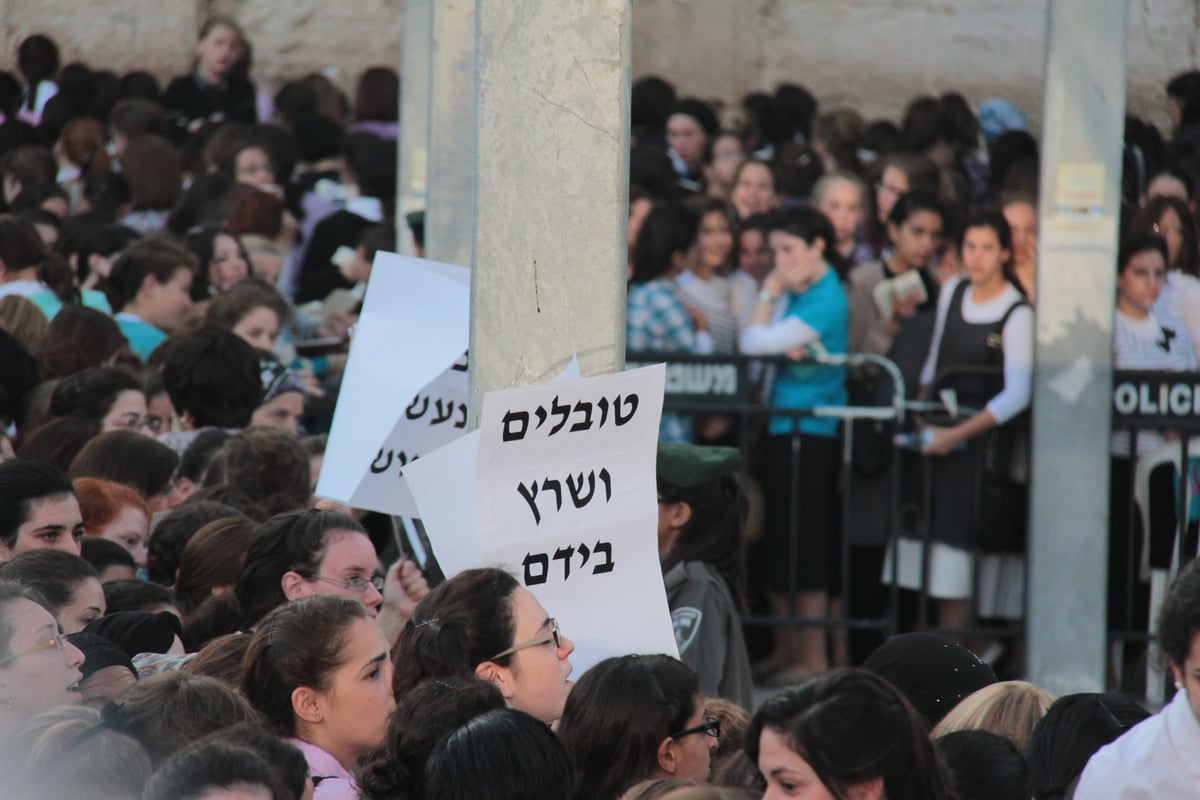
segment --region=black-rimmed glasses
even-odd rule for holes
[[[670,734],[668,738],[674,739],[678,739],[691,734],[702,732],[709,736],[716,738],[720,736],[720,721],[718,717],[712,716],[706,716],[701,724]]]

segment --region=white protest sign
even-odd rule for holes
[[[451,577],[461,571],[482,566],[482,558],[475,504],[472,499],[475,491],[475,472],[479,443],[479,431],[475,430],[457,439],[411,464],[405,469],[405,480],[414,498],[418,513],[438,563],[446,577]]]
[[[376,256],[342,382],[316,495],[354,505],[365,476],[372,475],[372,465],[386,462],[386,451],[381,449],[419,390],[453,364],[466,351],[469,325],[469,274],[465,268],[380,251]]]
[[[625,653],[677,653],[657,550],[656,454],[665,378],[663,364],[640,369],[566,382],[487,393],[483,400],[475,493],[483,562],[509,569],[539,600],[577,646],[572,661],[581,672],[604,658]]]
[[[447,578],[465,570],[483,565],[476,507],[474,500],[476,471],[480,435],[477,429],[432,452],[405,468],[404,475],[423,525],[440,567]],[[572,358],[555,382],[579,379],[578,359]]]
[[[419,512],[409,486],[407,468],[419,459],[466,434],[468,390],[467,360],[464,354],[455,364],[421,388],[411,402],[404,408],[351,498],[349,505],[402,516],[417,517]]]

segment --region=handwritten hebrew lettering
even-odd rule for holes
[[[372,473],[379,474],[387,471],[391,465],[393,459],[393,455],[392,451],[386,451],[386,461],[381,466],[379,462],[385,457],[385,451],[381,448],[376,457],[372,463],[370,468]]]
[[[532,554],[527,554],[523,562],[524,570],[524,582],[526,586],[530,586],[542,584],[546,582],[549,569],[549,560],[547,555],[542,553]],[[530,568],[536,566],[540,568],[536,573]]]
[[[444,401],[439,398],[436,402],[436,416],[432,419],[430,424],[433,425],[448,421],[453,416],[454,410],[454,405],[453,401]]]
[[[562,509],[562,492],[561,483],[557,480],[553,480],[548,478],[543,480],[541,487],[543,491],[553,491],[555,495],[556,505],[556,511]]]
[[[537,419],[533,430],[540,430],[547,421],[551,422],[546,436],[554,436],[565,428],[570,432],[576,433],[603,428],[611,418],[614,424],[619,427],[627,424],[636,416],[639,406],[639,397],[635,392],[628,395],[618,395],[612,398],[602,397],[595,401],[579,400],[573,404],[562,402],[556,395],[548,408],[540,405],[528,412],[511,410],[504,415],[502,437],[505,442],[522,440],[527,433],[531,414]],[[436,412],[438,417],[435,421],[440,422],[444,413],[439,405]]]
[[[427,412],[429,405],[429,398],[426,396],[416,396],[406,409],[405,413],[407,418],[412,420],[419,419]],[[418,407],[418,402],[424,402],[419,411],[413,411]]]
[[[598,540],[590,549],[586,544],[568,545],[556,548],[553,553],[533,553],[527,552],[523,560],[524,584],[530,586],[544,584],[549,580],[551,561],[558,561],[562,563],[562,579],[565,583],[573,575],[584,574],[580,571],[587,564],[592,553],[603,553],[603,562],[594,564],[591,574],[596,575],[611,573],[615,566],[612,554],[612,543]],[[572,569],[571,560],[576,553],[582,557],[577,570]]]
[[[604,553],[605,563],[594,566],[593,570],[593,574],[611,573],[615,565],[612,558],[612,545],[608,542],[597,541],[594,546],[594,553]]]
[[[540,524],[541,515],[536,503],[536,497],[538,493],[538,484],[535,480],[528,489],[524,483],[518,483],[518,491],[529,505],[535,521],[535,525]]]
[[[549,434],[551,437],[565,426],[571,412],[571,406],[560,404],[557,396],[552,400],[551,411],[551,415],[557,416],[561,415],[562,419],[558,424],[551,428]]]
[[[563,562],[563,568],[564,572],[563,577],[564,581],[569,578],[571,569],[570,564],[570,560],[575,551],[574,547],[568,546],[564,548],[558,548],[553,555],[553,560],[558,560]]]
[[[597,478],[603,484],[604,490],[603,502],[608,503],[612,498],[612,476],[606,468],[602,468],[598,471],[581,472],[566,476],[567,493],[573,506],[577,509],[582,509],[598,497],[596,490]],[[536,525],[540,524],[543,514],[537,500],[538,496],[547,497],[552,493],[554,497],[554,511],[561,511],[563,507],[563,482],[555,478],[547,477],[539,483],[536,479],[527,485],[523,482],[518,483],[517,490],[529,506]],[[548,506],[548,500],[541,504]]]
[[[574,476],[568,475],[566,481],[571,498],[576,508],[581,508],[589,502],[595,490],[595,472],[588,473],[589,486],[586,495],[583,494],[583,490],[584,478],[583,473],[579,473],[577,481]]]
[[[636,393],[624,398],[626,402],[631,404],[627,415],[622,416],[622,396],[618,395],[614,401],[614,418],[617,426],[622,426],[628,423],[636,413],[640,401]]]
[[[502,438],[505,442],[523,439],[529,424],[529,416],[528,412],[520,411],[508,411],[503,418],[503,425]],[[512,426],[514,422],[519,422],[520,426],[518,430],[514,430]]]
[[[574,409],[575,412],[582,412],[584,417],[583,420],[575,422],[570,429],[573,432],[581,431],[590,429],[592,424],[592,403],[585,401],[580,401],[575,404]]]

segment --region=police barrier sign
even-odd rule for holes
[[[1162,427],[1191,428],[1200,427],[1200,373],[1183,373],[1136,371],[1115,371],[1113,377],[1113,428],[1158,428]]]
[[[675,354],[629,353],[626,362],[626,370],[634,369],[665,362],[665,403],[721,407],[749,401],[751,393],[747,359],[734,359],[717,356],[694,356]]]

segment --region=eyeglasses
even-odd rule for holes
[[[890,185],[881,182],[875,184],[875,190],[878,192],[885,192],[894,196],[899,196],[905,194],[906,191]]]
[[[702,724],[687,728],[676,733],[670,734],[668,738],[677,739],[695,733],[702,732],[712,737],[717,738],[720,734],[720,721],[718,717],[712,716],[706,716]]]
[[[557,650],[561,648],[560,634],[557,621],[551,617],[547,623],[550,629],[550,637],[541,636],[518,643],[507,649],[491,657],[486,660],[493,661],[521,650],[537,646],[548,644],[553,642]]]
[[[384,586],[384,578],[381,576],[374,576],[368,579],[360,576],[354,576],[344,579],[339,579],[320,576],[315,576],[309,580],[319,581],[323,581],[341,586],[348,591],[359,593],[365,593],[369,587],[373,587],[378,591],[382,593]]]
[[[4,658],[0,660],[0,664],[6,663],[26,655],[29,655],[53,648],[58,651],[63,650],[69,642],[63,634],[56,634],[50,639],[41,642],[27,649]]]
[[[111,424],[118,428],[130,430],[147,430],[154,434],[161,433],[163,419],[155,415],[142,416],[133,411],[111,420]]]

